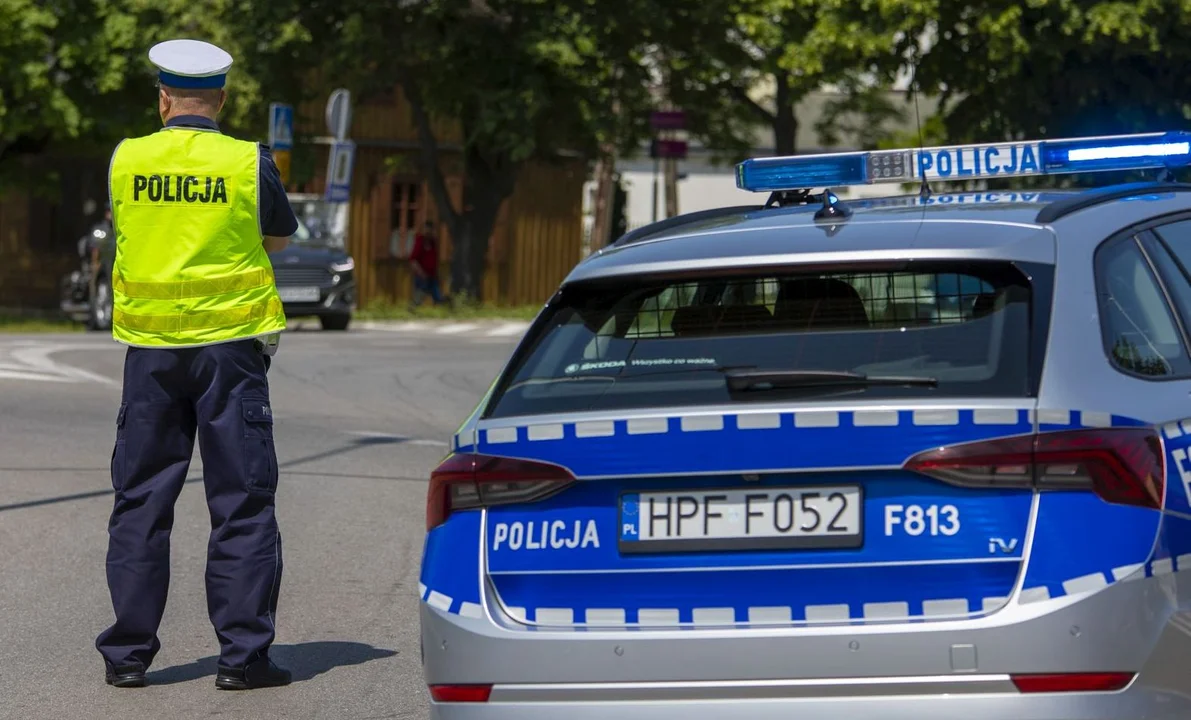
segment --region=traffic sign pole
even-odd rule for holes
[[[280,178],[283,185],[288,185],[290,179],[291,165],[291,150],[279,150],[272,153],[274,163],[279,172]]]
[[[339,88],[332,92],[327,101],[325,112],[327,127],[334,139],[340,141],[346,140],[349,132],[352,114],[351,105],[351,94],[347,89]]]
[[[351,93],[346,89],[340,88],[333,91],[328,99],[325,110],[325,117],[328,129],[335,141],[329,150],[325,196],[327,201],[337,203],[345,203],[349,201],[355,154],[355,144],[348,139],[352,113],[351,106]]]
[[[330,202],[344,203],[349,201],[351,182],[354,167],[355,145],[352,141],[345,140],[336,142],[330,147],[327,175],[325,198]]]
[[[651,156],[655,159],[654,192],[654,217],[656,221],[656,197],[657,171],[659,160],[663,167],[665,190],[665,210],[667,219],[678,214],[677,195],[677,160],[687,158],[688,144],[683,140],[674,139],[673,134],[686,128],[686,113],[681,110],[662,110],[651,113],[650,124],[655,133],[655,137],[651,143]]]
[[[291,155],[293,144],[293,106],[281,103],[270,103],[269,144],[274,161],[279,173],[283,184],[288,184],[290,175],[291,161]]]

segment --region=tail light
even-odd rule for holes
[[[1165,465],[1161,439],[1152,428],[1112,428],[1052,432],[955,445],[919,453],[906,462],[904,468],[957,485],[971,487],[1035,487],[1041,489],[1089,489],[1109,503],[1161,509],[1164,495]]]
[[[1125,688],[1135,677],[1135,673],[1113,672],[1104,672],[1100,673],[1039,674],[1031,675],[1011,675],[1011,679],[1020,693],[1098,692],[1112,692]]]
[[[452,511],[503,504],[530,502],[543,499],[558,492],[576,481],[575,477],[565,468],[549,463],[466,453],[457,453],[449,456],[432,472],[427,499],[426,518],[427,530],[433,529],[445,521]]]
[[[440,703],[486,703],[489,699],[492,689],[492,685],[430,685],[429,690],[433,701]]]

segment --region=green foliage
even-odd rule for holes
[[[758,142],[754,135],[757,124],[770,128],[777,155],[795,153],[798,122],[794,108],[804,97],[828,84],[837,84],[845,94],[842,102],[828,107],[828,118],[817,128],[825,142],[838,142],[842,131],[861,130],[863,144],[874,145],[886,122],[897,118],[896,106],[882,94],[902,62],[894,52],[896,37],[914,17],[905,12],[902,0],[688,0],[676,14],[666,60],[673,73],[672,96],[691,116],[693,133],[728,160],[737,160]],[[853,128],[842,127],[844,118]]]
[[[857,149],[875,150],[885,140],[897,132],[889,127],[900,125],[906,118],[906,113],[901,106],[895,93],[880,85],[872,85],[852,79],[840,83],[843,96],[826,104],[822,114],[815,122],[814,128],[824,146],[836,146],[846,138],[854,138]]]
[[[645,34],[637,31],[652,3],[604,3],[591,0],[433,0],[426,2],[377,3],[370,0],[313,0],[293,9],[323,55],[322,69],[362,99],[400,87],[411,106],[420,139],[419,165],[428,178],[439,213],[450,228],[455,247],[451,286],[477,297],[489,236],[502,202],[512,194],[521,167],[528,161],[553,158],[563,150],[592,159],[605,144],[629,148],[645,137],[650,103]],[[438,137],[436,119],[456,123],[462,131],[463,203],[452,202],[445,183],[446,138]]]
[[[956,2],[952,0],[918,0],[912,4],[920,25],[934,41],[923,55],[918,77],[924,89],[938,93],[946,104],[945,115],[949,139],[958,142],[1027,137],[1058,137],[1182,128],[1186,123],[1191,95],[1191,78],[1183,70],[1191,56],[1191,47],[1184,41],[1191,26],[1191,4],[1176,0],[1093,1],[1053,0]]]
[[[36,155],[57,143],[87,139],[103,131],[110,115],[95,111],[105,102],[124,88],[126,59],[122,53],[130,41],[129,23],[113,0],[0,0],[0,109],[0,182],[26,172],[15,159]]]
[[[328,2],[318,27],[330,36],[316,41],[329,50],[334,74],[362,94],[388,92],[402,79],[415,81],[423,104],[430,115],[459,122],[464,130],[464,143],[490,157],[501,155],[516,163],[565,149],[593,155],[601,142],[633,141],[644,135],[642,111],[649,103],[643,45],[631,29],[641,2],[607,4],[586,0],[547,2],[543,0],[440,0],[416,3],[378,3],[368,0]],[[619,102],[622,113],[611,112]]]
[[[525,162],[569,152],[591,159],[610,147],[629,154],[649,137],[648,114],[669,99],[687,112],[691,133],[727,160],[739,160],[771,133],[778,152],[795,152],[799,102],[828,83],[842,89],[841,99],[828,104],[814,129],[825,145],[854,138],[861,147],[918,145],[920,133],[893,134],[907,120],[899,97],[888,89],[896,74],[914,66],[919,87],[942,103],[938,115],[923,114],[922,140],[929,144],[1180,129],[1191,115],[1191,76],[1181,70],[1190,60],[1191,3],[1180,0],[464,0],[0,0],[0,185],[18,178],[25,188],[38,179],[29,160],[46,154],[106,156],[121,138],[153,131],[159,124],[148,47],[170,37],[208,38],[235,56],[222,126],[242,138],[265,139],[267,102],[280,99],[296,104],[341,85],[353,89],[357,100],[401,86],[414,103],[423,152],[402,158],[430,174],[441,216],[453,225],[452,237],[474,239],[458,261],[471,268],[451,284],[476,290],[491,225]],[[431,120],[455,121],[462,129],[463,153],[449,152]],[[463,175],[463,204],[451,204],[442,176]],[[314,156],[296,151],[292,167],[296,180],[316,170]]]
[[[0,0],[0,145],[0,185],[17,180],[26,186],[36,165],[26,161],[46,153],[107,156],[122,138],[151,132],[160,127],[154,69],[147,59],[148,49],[157,42],[178,37],[201,38],[223,46],[236,58],[228,83],[229,99],[220,122],[228,131],[264,140],[266,119],[263,107],[280,82],[293,78],[286,63],[310,39],[299,22],[278,15],[279,4],[247,0]]]

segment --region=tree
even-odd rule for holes
[[[335,54],[328,67],[362,96],[399,86],[409,104],[419,137],[419,162],[440,215],[448,226],[453,243],[452,292],[478,300],[490,237],[503,202],[512,194],[521,168],[530,160],[550,161],[565,151],[590,160],[606,145],[631,146],[644,136],[649,100],[647,71],[642,63],[644,38],[632,29],[634,17],[644,2],[607,4],[575,0],[545,2],[538,0],[442,0],[434,2],[375,3],[369,0],[327,1],[320,9],[301,9],[317,45],[321,34]],[[462,203],[456,205],[450,196],[437,120],[455,122],[461,132]]]
[[[688,113],[693,133],[724,154],[737,159],[755,144],[752,130],[759,125],[771,129],[775,154],[788,155],[796,153],[799,122],[795,108],[808,94],[835,83],[845,92],[841,103],[826,109],[835,118],[862,113],[868,118],[866,140],[871,145],[880,134],[881,124],[899,115],[884,91],[903,62],[895,53],[897,39],[912,16],[905,12],[900,0],[693,0],[677,12],[668,59],[674,75],[673,97]],[[834,122],[820,128],[830,130]]]
[[[952,142],[985,141],[1027,137],[1059,137],[1181,129],[1190,115],[1191,77],[1183,71],[1191,52],[1185,40],[1191,28],[1191,5],[1173,0],[1093,1],[1039,0],[1025,3],[1006,0],[924,0],[916,3],[917,21],[929,40],[922,52],[918,75],[923,88],[940,96],[944,125]]]
[[[61,144],[86,144],[108,134],[111,126],[127,116],[121,110],[123,104],[109,105],[111,98],[124,92],[132,28],[116,2],[97,0],[0,0],[0,93],[0,184],[19,178],[26,187],[32,178],[27,160]]]
[[[305,49],[309,37],[301,35],[302,25],[277,14],[279,4],[235,0],[0,0],[0,113],[0,185],[17,177],[27,187],[36,163],[25,162],[50,153],[106,157],[123,138],[151,132],[160,127],[154,86],[155,70],[147,59],[148,49],[157,42],[176,37],[196,37],[215,42],[229,51],[236,60],[228,80],[229,100],[220,123],[231,132],[262,138],[266,122],[261,87],[281,84],[294,76],[287,64],[296,48]]]
[[[614,183],[612,209],[611,216],[610,241],[614,242],[626,233],[628,228],[627,209],[627,194],[622,177],[616,175]]]

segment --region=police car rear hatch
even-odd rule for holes
[[[490,608],[530,627],[641,627],[773,625],[956,619],[1001,610],[1021,584],[1039,480],[1096,499],[1096,459],[1078,454],[1088,426],[1106,424],[1100,417],[1037,415],[1035,402],[1050,301],[1049,267],[990,261],[940,261],[805,269],[771,269],[635,279],[568,288],[510,365],[471,440],[440,472],[431,490],[432,513],[448,521],[451,513],[483,508],[482,554]],[[1042,457],[1033,436],[1037,429],[1074,431]]]

